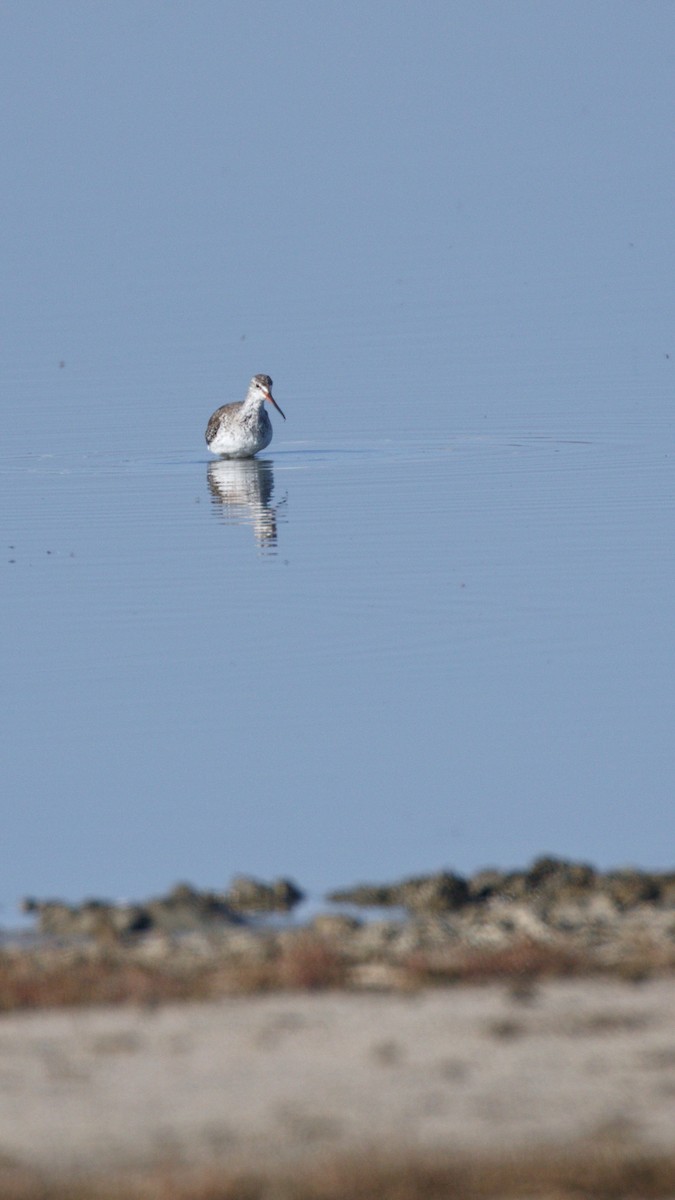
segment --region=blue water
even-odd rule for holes
[[[430,5],[425,19],[394,12],[387,34],[347,5],[362,34],[355,50],[347,13],[326,7],[332,41],[306,8],[199,4],[175,13],[150,2],[136,21],[134,55],[152,47],[145,79],[126,76],[124,14],[83,5],[67,29],[44,4],[38,30],[12,5],[5,47],[18,134],[10,146],[17,184],[6,223],[12,281],[1,300],[5,335],[0,461],[4,844],[0,919],[11,923],[21,895],[144,897],[183,880],[223,888],[233,873],[292,876],[315,897],[333,887],[447,867],[516,866],[544,851],[609,865],[673,866],[675,513],[672,170],[662,153],[674,90],[663,49],[674,17],[670,6],[516,4],[506,9]],[[255,463],[224,463],[207,453],[202,433],[213,408],[242,396],[253,372],[270,373],[286,424],[273,413],[274,442]],[[281,41],[285,91],[239,92],[261,19]],[[214,117],[224,87],[243,124],[236,155]],[[325,45],[334,90],[317,105],[313,54]],[[97,151],[102,130],[81,123],[85,92],[104,123],[112,157]],[[212,47],[234,38],[227,74]],[[500,46],[518,43],[519,73]],[[414,88],[434,65],[435,90]],[[457,74],[472,45],[474,74]],[[55,114],[50,89],[57,80],[63,109]],[[140,124],[129,123],[130,86]]]

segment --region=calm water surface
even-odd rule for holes
[[[0,921],[12,922],[20,896],[143,898],[181,881],[222,888],[234,872],[293,877],[316,898],[332,887],[449,867],[516,866],[545,851],[609,865],[673,866],[674,810],[675,346],[672,129],[674,5],[601,0],[480,6],[461,0],[414,5],[238,2],[72,4],[4,4],[0,88],[5,95],[0,372],[0,597],[3,796]],[[287,422],[272,413],[276,437],[258,463],[221,463],[209,456],[202,436],[210,412],[243,396],[251,375],[268,372]]]
[[[5,911],[25,892],[146,896],[184,877],[202,886],[222,886],[232,873],[290,874],[316,894],[334,885],[437,868],[516,864],[543,850],[602,862],[670,863],[673,669],[672,606],[675,501],[673,435],[656,395],[638,405],[629,395],[611,425],[576,405],[538,413],[462,412],[454,429],[452,402],[400,393],[394,380],[370,395],[294,397],[291,380],[274,384],[289,419],[261,459],[244,463],[213,459],[199,444],[210,405],[182,396],[174,402],[177,413],[194,404],[194,436],[185,448],[100,449],[105,405],[87,422],[75,394],[68,412],[67,366],[58,372],[63,404],[55,448],[13,445],[0,464],[3,511],[9,515],[1,568],[7,607],[7,796],[17,802],[6,836]],[[137,396],[116,396],[116,428],[132,422]],[[322,421],[323,437],[302,440],[303,424]]]

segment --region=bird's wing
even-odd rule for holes
[[[216,434],[224,414],[235,407],[234,403],[219,407],[211,416],[206,427],[205,437],[208,444]]]

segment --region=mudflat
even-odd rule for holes
[[[675,1151],[675,979],[670,976],[637,984],[599,978],[544,981],[522,990],[496,984],[425,989],[409,994],[328,991],[314,994],[287,992],[149,1007],[123,1006],[9,1013],[0,1018],[0,1156],[5,1168],[63,1172],[219,1164],[270,1168],[307,1161],[320,1154],[435,1152],[499,1153],[569,1145],[614,1143],[655,1154]]]

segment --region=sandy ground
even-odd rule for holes
[[[531,997],[517,997],[498,986],[436,990],[409,996],[348,994],[277,995],[141,1010],[125,1008],[7,1015],[0,1018],[0,1164],[69,1170],[171,1163],[271,1164],[299,1160],[311,1153],[437,1149],[478,1151],[606,1139],[662,1150],[675,1150],[675,980],[638,985],[599,981],[556,982],[539,986]]]

